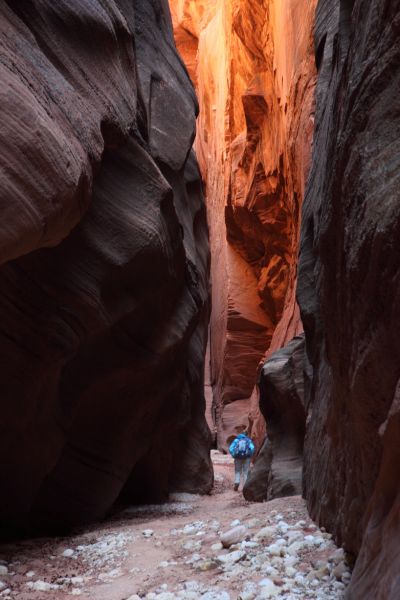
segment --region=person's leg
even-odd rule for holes
[[[241,474],[242,466],[241,461],[239,458],[235,458],[234,461],[235,475],[234,486],[234,490],[237,491],[239,487]]]
[[[243,485],[245,484],[248,476],[251,462],[251,457],[247,458],[246,457],[243,461],[243,481],[244,479]]]

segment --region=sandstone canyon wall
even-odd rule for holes
[[[220,448],[226,448],[230,436],[251,421],[253,435],[260,445],[265,434],[265,424],[259,413],[257,392],[254,388],[260,361],[266,353],[278,349],[302,330],[295,294],[299,232],[299,216],[309,164],[313,125],[315,70],[312,30],[316,2],[307,0],[195,0],[170,0],[178,47],[196,82],[201,110],[197,126],[198,133],[195,146],[206,188],[212,257],[212,311],[210,332],[211,377],[214,399],[214,415]]]
[[[400,442],[400,195],[400,2],[396,0],[344,0],[333,2],[319,0],[315,35],[319,73],[317,93],[316,130],[312,170],[305,200],[302,227],[298,295],[306,335],[307,351],[313,374],[306,391],[308,422],[305,443],[304,492],[312,517],[334,534],[337,542],[358,557],[348,594],[350,600],[394,600],[400,597],[400,478],[399,474]]]
[[[243,490],[244,498],[253,501],[262,501],[280,497],[298,495],[302,494],[302,473],[304,440],[306,425],[306,415],[304,399],[304,381],[305,343],[304,334],[296,337],[283,348],[273,353],[262,367],[259,380],[260,408],[267,425],[267,435],[253,468],[250,473]]]
[[[67,527],[103,517],[120,495],[130,501],[161,500],[172,490],[208,492],[213,482],[209,454],[209,432],[204,419],[204,359],[209,313],[209,255],[206,216],[199,173],[191,148],[194,138],[197,101],[185,68],[176,52],[167,1],[163,0],[75,0],[14,2],[3,0],[0,5],[1,33],[1,135],[0,314],[1,433],[0,438],[0,526],[19,530]]]

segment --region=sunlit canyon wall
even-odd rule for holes
[[[161,0],[103,0],[56,2],[33,1],[0,3],[1,41],[0,203],[1,211],[0,236],[0,402],[0,529],[25,530],[58,529],[104,517],[118,498],[133,502],[167,499],[169,490],[208,492],[212,485],[209,432],[204,419],[204,359],[209,313],[209,252],[205,209],[199,172],[192,152],[197,104],[191,83],[175,49],[168,4]]]
[[[312,32],[316,2],[305,0],[284,0],[277,2],[266,0],[171,0],[176,42],[196,85],[201,109],[197,127],[196,149],[206,189],[212,256],[212,311],[210,329],[211,378],[214,400],[214,417],[217,427],[219,447],[226,448],[228,438],[250,420],[253,435],[260,444],[265,434],[264,419],[259,416],[257,391],[254,387],[261,359],[293,338],[302,328],[295,299],[300,212],[309,165],[313,128],[315,65]]]

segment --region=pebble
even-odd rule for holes
[[[63,557],[68,557],[68,558],[73,556],[74,554],[74,550],[72,549],[67,549],[63,551],[62,554]]]
[[[47,582],[40,580],[38,580],[34,582],[29,582],[25,585],[29,588],[36,591],[41,591],[46,592],[55,590],[60,588],[61,587],[57,584],[51,584]]]
[[[341,581],[345,576],[348,572],[347,566],[346,566],[344,562],[340,562],[333,570],[333,574],[336,578],[337,580]]]
[[[197,569],[204,572],[204,571],[208,571],[216,568],[217,567],[217,563],[213,560],[202,560],[204,561],[199,561],[197,564]]]
[[[250,529],[256,528],[260,526],[261,524],[261,520],[257,518],[252,518],[254,519],[250,519],[246,524],[246,526]]]
[[[205,593],[201,595],[201,599],[204,600],[231,600],[228,592],[221,590],[223,591],[210,591]]]
[[[246,527],[242,525],[239,525],[221,534],[220,539],[222,544],[224,548],[228,548],[234,544],[236,544],[242,541],[247,537],[248,531]]]
[[[147,538],[152,537],[154,535],[154,531],[150,529],[147,529],[142,531],[142,535]]]
[[[261,592],[258,597],[261,600],[272,598],[277,596],[281,592],[281,588],[275,585],[272,580],[267,578],[260,581],[259,584],[262,587]]]
[[[220,542],[219,542],[212,545],[211,546],[211,550],[215,552],[218,551],[220,551],[223,547],[222,543]]]
[[[6,566],[2,564],[0,566],[0,576],[3,576],[8,574],[8,570],[7,566]]]
[[[255,538],[259,540],[265,540],[270,538],[273,537],[276,532],[276,531],[275,527],[271,526],[267,526],[259,530],[260,531],[256,534]]]
[[[219,555],[216,560],[221,563],[226,564],[231,563],[229,564],[235,563],[241,560],[246,557],[246,552],[239,550],[237,550],[224,555]]]

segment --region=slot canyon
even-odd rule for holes
[[[92,600],[342,600],[399,600],[400,594],[400,7],[398,0],[19,0],[0,0],[0,140],[0,381],[0,600],[60,600],[79,596]],[[245,430],[256,446],[248,477],[238,485],[231,443]]]

